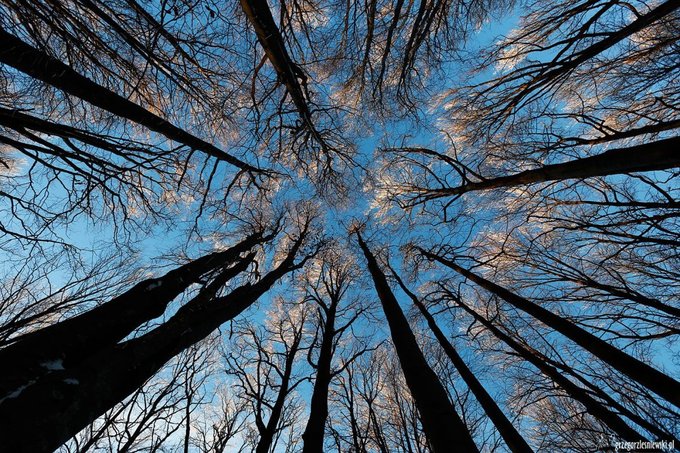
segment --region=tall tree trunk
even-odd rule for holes
[[[423,255],[430,259],[441,263],[464,276],[473,282],[517,308],[527,313],[568,338],[620,372],[644,386],[673,404],[680,407],[680,383],[674,379],[622,351],[596,336],[569,321],[518,295],[463,268],[452,261],[445,259],[434,253],[419,249]]]
[[[467,428],[452,405],[444,388],[438,378],[425,359],[413,333],[386,279],[377,262],[358,232],[358,242],[368,262],[368,269],[371,275],[389,325],[392,340],[404,374],[405,379],[420,414],[424,431],[434,452],[439,453],[449,453],[454,445],[458,451],[471,452],[478,451]]]
[[[642,441],[642,436],[617,415],[591,396],[588,392],[571,381],[558,370],[541,358],[537,352],[530,349],[512,338],[465,304],[458,297],[453,297],[454,302],[470,314],[495,336],[505,343],[521,357],[533,365],[565,391],[569,396],[583,405],[589,414],[601,421],[624,440],[629,441]]]
[[[292,344],[285,360],[284,369],[278,394],[266,425],[260,433],[260,439],[256,448],[256,453],[268,453],[271,447],[283,412],[285,400],[290,391],[290,380],[292,375],[294,362],[299,348],[302,337],[302,330],[296,333]]]
[[[16,452],[42,452],[52,451],[142,385],[173,357],[206,337],[223,323],[235,317],[250,306],[277,281],[286,274],[303,266],[309,256],[295,264],[295,257],[302,243],[302,238],[296,241],[281,264],[254,284],[247,283],[235,289],[226,296],[215,298],[215,294],[228,280],[227,272],[221,274],[193,299],[165,323],[140,337],[129,340],[99,352],[75,367],[64,371],[55,371],[34,382],[29,383],[9,397],[0,402],[0,436],[3,440],[3,447]]]
[[[260,233],[255,233],[227,250],[206,255],[177,268],[158,278],[146,279],[114,299],[77,316],[17,338],[15,342],[0,350],[0,360],[11,372],[3,373],[0,379],[0,395],[5,395],[28,381],[48,372],[50,368],[67,368],[76,364],[93,354],[120,341],[144,323],[162,315],[170,302],[191,285],[199,281],[202,275],[230,263],[235,263],[227,274],[234,276],[246,269],[254,257],[240,258],[242,254],[264,239]]]
[[[331,378],[331,365],[333,352],[335,329],[335,321],[337,305],[338,300],[333,300],[329,306],[326,316],[318,361],[316,368],[316,377],[310,404],[310,412],[307,424],[304,432],[302,436],[303,440],[303,453],[314,453],[323,451],[323,446],[326,422],[328,417],[328,395]]]
[[[115,115],[139,124],[168,138],[235,166],[245,171],[256,173],[263,171],[250,165],[180,128],[120,95],[78,73],[69,66],[44,52],[29,45],[0,26],[0,41],[5,43],[0,49],[0,62],[43,82]]]
[[[248,20],[251,24],[266,55],[291,97],[301,117],[308,123],[311,119],[311,115],[302,86],[298,78],[306,82],[306,76],[299,66],[295,64],[288,52],[283,38],[277,26],[266,0],[240,0],[241,6]]]
[[[457,187],[437,189],[424,189],[423,199],[432,199],[450,196],[458,196],[468,192],[526,185],[537,183],[573,179],[582,179],[591,177],[671,169],[680,167],[680,137],[671,138],[626,148],[612,149],[598,155],[577,159],[562,163],[549,165],[507,176],[485,179],[479,182],[468,182]]]
[[[477,379],[437,324],[434,318],[417,296],[408,289],[396,272],[392,268],[392,272],[401,288],[410,298],[426,320],[430,329],[461,376],[468,386],[507,444],[513,452],[534,452],[515,428],[483,386]]]

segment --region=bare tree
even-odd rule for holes
[[[420,252],[429,259],[435,260],[452,269],[521,310],[525,311],[539,320],[567,337],[605,362],[679,407],[680,401],[677,397],[678,392],[672,389],[680,388],[680,384],[676,380],[653,368],[641,361],[628,355],[615,347],[557,315],[506,289],[462,267],[450,260],[433,253],[421,249]]]
[[[244,400],[250,409],[258,435],[254,451],[266,453],[275,450],[281,435],[293,424],[295,417],[295,403],[291,402],[298,387],[307,380],[306,374],[300,372],[300,358],[308,347],[303,341],[305,321],[308,314],[304,306],[277,298],[271,309],[265,326],[259,329],[251,325],[244,326],[238,333],[238,337],[230,351],[226,355],[227,373],[235,378],[235,385],[240,399]]]
[[[391,334],[406,379],[423,421],[423,427],[433,451],[444,451],[454,444],[464,443],[461,447],[468,451],[478,451],[467,428],[462,421],[449,401],[448,396],[437,377],[425,360],[405,317],[400,307],[390,288],[385,276],[379,268],[376,260],[361,237],[361,233],[357,233],[359,244],[368,262],[368,265],[390,326]]]
[[[420,299],[406,287],[403,281],[390,266],[392,273],[400,287],[410,298],[421,314],[427,321],[428,326],[445,352],[484,410],[496,427],[512,451],[533,451],[524,438],[520,435],[476,377],[436,323],[434,318]]]
[[[308,357],[315,374],[314,385],[310,402],[309,418],[302,437],[304,441],[303,452],[312,452],[323,450],[329,412],[328,403],[331,381],[368,349],[361,341],[358,334],[354,335],[357,344],[348,352],[340,350],[344,335],[353,333],[354,324],[366,309],[358,300],[359,296],[350,292],[350,287],[358,281],[358,270],[352,259],[341,252],[336,244],[336,248],[328,248],[316,268],[311,268],[306,284],[307,290],[306,301],[315,305],[314,332],[314,344]],[[332,363],[340,361],[339,366]],[[316,359],[312,356],[316,350]]]
[[[501,450],[598,450],[618,440],[680,441],[680,386],[678,382],[680,201],[678,52],[680,9],[674,0],[413,0],[296,0],[292,2],[193,0],[0,0],[0,364],[0,443],[11,451],[304,451],[405,452]]]
[[[3,420],[12,413],[13,420],[7,420],[7,428],[15,434],[13,442],[20,446],[24,440],[18,435],[22,429],[34,429],[36,425],[44,426],[44,435],[36,441],[36,448],[43,449],[55,447],[140,386],[172,357],[204,338],[223,323],[233,318],[246,309],[284,275],[303,266],[305,262],[317,253],[319,244],[312,244],[309,254],[305,254],[296,263],[296,257],[303,251],[312,223],[312,217],[304,216],[290,247],[283,251],[283,260],[255,283],[244,283],[222,297],[217,294],[233,276],[233,268],[223,269],[188,302],[184,305],[166,322],[141,336],[116,344],[105,346],[80,362],[66,368],[61,363],[44,366],[50,372],[29,380],[6,395],[2,403]],[[20,411],[30,407],[29,401],[36,398],[40,399],[43,408],[41,420],[37,420],[27,413],[25,417],[19,416]],[[65,400],[61,392],[72,396]],[[55,391],[54,385],[59,386],[59,392]]]

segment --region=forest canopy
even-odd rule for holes
[[[208,452],[344,452],[607,451],[638,443],[666,451],[680,448],[680,135],[680,2],[673,0],[363,0],[238,0],[0,0],[0,365],[0,450],[15,452],[159,451]]]

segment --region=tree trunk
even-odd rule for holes
[[[302,330],[295,336],[285,361],[284,370],[276,400],[273,406],[268,420],[264,430],[260,431],[260,439],[256,448],[256,453],[268,453],[272,445],[283,411],[285,400],[289,393],[290,381],[293,370],[294,361],[299,348],[300,342],[302,338]]]
[[[314,453],[323,451],[325,428],[328,415],[328,395],[331,378],[331,367],[335,329],[335,319],[336,315],[337,301],[333,299],[327,312],[317,366],[316,377],[310,404],[310,412],[306,428],[302,436],[303,440],[303,453]]]
[[[240,0],[241,7],[252,26],[265,53],[291,97],[300,115],[306,122],[310,122],[311,116],[303,89],[298,79],[306,80],[306,77],[300,68],[293,61],[286,48],[284,40],[275,22],[266,0]]]
[[[475,274],[451,261],[430,252],[420,249],[424,256],[437,261],[456,271],[465,277],[519,309],[534,317],[549,327],[565,336],[620,372],[644,386],[673,404],[680,407],[680,383],[674,379],[633,357],[569,321],[518,295]]]
[[[565,391],[569,396],[583,405],[589,414],[601,421],[624,440],[629,441],[638,441],[643,440],[642,436],[634,430],[622,419],[588,394],[586,390],[573,383],[558,370],[544,361],[533,351],[513,339],[480,315],[457,298],[452,298],[456,303],[471,315],[494,335],[506,344],[525,360],[533,365]]]
[[[67,368],[76,364],[93,354],[120,341],[144,323],[162,315],[170,302],[187,288],[198,281],[202,275],[231,262],[237,262],[228,272],[231,277],[246,269],[254,257],[240,258],[241,253],[246,252],[263,239],[261,233],[257,233],[225,251],[206,255],[169,272],[162,277],[144,280],[114,299],[77,316],[17,338],[15,342],[0,350],[0,362],[13,371],[0,376],[0,395],[5,395],[28,381],[48,372],[50,367]]]
[[[514,452],[534,452],[515,428],[465,363],[448,339],[438,326],[434,318],[417,296],[408,289],[398,275],[392,270],[393,274],[402,289],[411,299],[426,320],[429,327],[457,370],[472,392],[503,438],[510,449]]]
[[[0,402],[0,436],[3,440],[3,447],[14,452],[45,452],[52,451],[142,385],[160,369],[165,363],[185,349],[202,340],[222,324],[238,315],[253,303],[284,275],[301,267],[308,258],[294,264],[295,256],[301,245],[301,239],[295,243],[282,263],[255,284],[247,283],[235,289],[226,296],[215,298],[215,293],[228,281],[224,272],[219,276],[176,314],[165,323],[144,335],[106,349],[89,358],[76,367],[63,371],[54,371],[36,382],[31,382]]]
[[[422,419],[423,429],[434,452],[439,453],[449,453],[454,445],[458,451],[471,452],[478,451],[467,428],[453,407],[444,388],[434,372],[429,366],[418,345],[415,337],[390,287],[384,274],[359,233],[357,233],[359,244],[368,262],[368,269],[371,275],[389,325],[391,336],[408,386]]]
[[[532,184],[536,183],[574,179],[582,179],[591,177],[640,172],[663,170],[680,167],[680,136],[626,148],[612,149],[598,155],[574,160],[562,163],[549,165],[507,176],[487,179],[479,182],[470,182],[457,187],[440,189],[433,189],[423,198],[439,198],[449,196],[457,196],[468,192]]]
[[[5,64],[32,77],[113,114],[139,124],[168,138],[183,144],[192,149],[196,149],[243,170],[254,173],[262,171],[250,165],[180,128],[120,95],[76,72],[72,68],[44,52],[29,45],[0,27],[0,41],[5,43],[0,49],[0,62]]]

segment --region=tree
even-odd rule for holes
[[[295,369],[299,367],[299,359],[309,347],[302,343],[307,311],[303,304],[296,305],[278,298],[274,305],[266,326],[262,329],[257,329],[251,325],[244,326],[233,349],[227,357],[227,373],[236,377],[236,386],[242,399],[246,401],[254,418],[254,424],[258,434],[254,451],[267,453],[274,450],[283,431],[289,428],[294,422],[296,409],[288,400],[293,397],[295,390],[309,378]]]
[[[417,296],[408,289],[402,280],[390,266],[392,273],[400,287],[409,297],[422,315],[427,321],[428,326],[463,379],[472,391],[482,407],[503,437],[509,448],[513,451],[533,451],[507,418],[492,398],[477,379],[442,331],[436,323],[434,318]]]
[[[171,364],[170,373],[148,381],[128,398],[106,413],[101,422],[93,424],[65,445],[65,451],[83,452],[106,448],[128,451],[146,447],[157,448],[166,443],[168,438],[184,431],[184,451],[188,448],[190,439],[185,436],[191,433],[191,418],[206,402],[208,395],[203,390],[203,385],[208,377],[212,359],[208,341],[181,354]]]
[[[458,444],[467,451],[478,451],[466,427],[449,401],[445,391],[435,374],[425,360],[405,317],[400,307],[390,288],[385,276],[379,268],[376,260],[361,237],[361,233],[357,232],[359,244],[368,262],[368,266],[390,327],[391,334],[407,383],[414,398],[423,422],[423,428],[433,451],[446,451],[451,445]]]
[[[338,367],[333,366],[334,358],[337,354],[344,334],[353,332],[353,325],[365,310],[357,300],[357,296],[348,293],[352,284],[358,280],[358,272],[356,266],[348,256],[333,248],[329,248],[318,265],[316,278],[312,275],[306,283],[307,289],[306,302],[316,304],[315,330],[314,337],[316,344],[313,348],[318,349],[316,362],[309,353],[310,364],[315,371],[314,385],[310,402],[309,416],[305,430],[302,436],[304,443],[302,452],[313,452],[323,450],[327,423],[329,412],[328,403],[331,381],[361,355],[365,353],[368,348],[360,346],[348,356],[342,358],[342,365]]]
[[[406,181],[397,180],[386,189],[393,194],[395,199],[406,198],[401,204],[405,207],[410,207],[440,198],[456,198],[468,192],[512,187],[532,184],[628,173],[672,169],[680,167],[680,158],[676,150],[680,143],[680,138],[675,137],[631,147],[608,150],[598,155],[548,165],[506,176],[486,178],[476,173],[454,158],[432,150],[408,148],[386,150],[400,157],[387,160],[388,169],[393,166],[398,170],[405,167],[409,169]],[[432,164],[431,160],[440,161],[443,166],[447,167],[446,173],[457,173],[463,181],[459,186],[450,187],[431,168]],[[479,181],[472,181],[469,175],[479,179]],[[428,187],[434,183],[438,187]],[[420,175],[413,170],[420,170]],[[427,159],[424,163],[421,156]]]
[[[313,249],[299,261],[295,261],[307,238],[313,220],[308,216],[299,227],[298,233],[279,264],[255,283],[246,283],[237,287],[224,296],[218,297],[219,290],[233,277],[233,268],[220,269],[213,279],[199,291],[197,295],[183,306],[166,322],[141,336],[116,344],[108,344],[72,365],[58,361],[46,362],[40,365],[48,372],[39,377],[25,377],[28,383],[17,385],[7,396],[1,405],[8,433],[12,433],[16,447],[27,445],[20,434],[37,426],[43,426],[44,436],[34,440],[36,449],[54,448],[141,385],[170,359],[186,348],[203,339],[215,329],[247,308],[284,275],[300,267],[317,252]],[[41,420],[37,421],[27,412],[22,416],[21,411],[27,411],[31,401],[39,400],[42,405]],[[59,386],[59,392],[54,390],[54,386]],[[249,264],[253,255],[244,263]],[[244,265],[239,271],[246,270]]]
[[[678,1],[540,0],[397,0],[272,2],[245,0],[233,5],[215,0],[4,0],[0,4],[0,281],[0,402],[2,444],[13,451],[159,450],[416,452],[496,449],[594,451],[620,440],[678,441],[680,425],[677,343],[680,330],[678,248],[680,244],[678,43],[680,16]]]
[[[496,327],[462,302],[457,297],[448,292],[446,293],[450,297],[473,316],[475,320],[481,323],[497,337],[509,346],[523,358],[533,364],[547,376],[552,379],[573,398],[583,404],[592,415],[603,421],[615,432],[625,439],[639,439],[639,434],[633,430],[617,415],[605,407],[586,392],[568,379],[546,359],[537,352],[530,349],[516,341]]]
[[[521,310],[529,314],[570,339],[619,371],[625,374],[674,404],[680,408],[680,400],[677,396],[680,389],[680,383],[665,374],[630,356],[613,346],[557,315],[462,267],[452,261],[430,252],[420,249],[421,253],[429,259],[435,260],[452,269]]]

